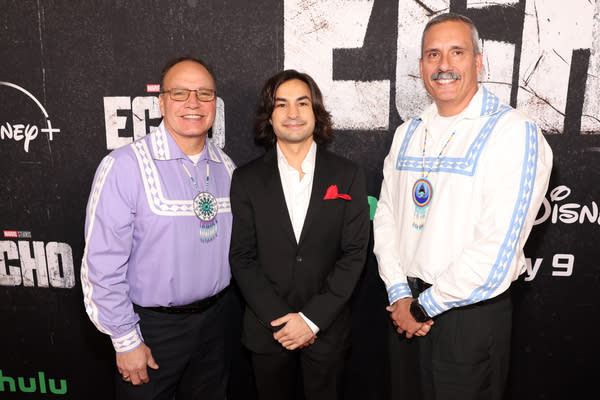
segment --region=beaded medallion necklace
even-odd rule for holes
[[[415,211],[412,225],[415,229],[419,230],[423,229],[428,208],[433,198],[433,186],[428,178],[435,165],[439,166],[441,161],[441,157],[445,151],[449,143],[456,133],[455,129],[448,138],[440,151],[436,159],[432,164],[426,174],[425,171],[425,160],[428,131],[427,127],[425,130],[422,153],[422,177],[416,180],[413,186],[412,192],[412,196],[415,207]]]
[[[195,215],[200,219],[200,240],[203,242],[208,242],[214,239],[217,235],[217,222],[216,217],[218,210],[218,204],[215,196],[208,191],[209,180],[210,176],[210,167],[207,158],[206,165],[206,187],[205,191],[201,191],[192,175],[182,160],[181,164],[189,177],[195,189],[199,192],[193,200],[193,208]]]

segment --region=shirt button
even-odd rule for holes
[[[300,263],[300,262],[304,261],[303,260],[301,256],[297,256],[296,259],[296,261]]]

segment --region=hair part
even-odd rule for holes
[[[212,78],[216,85],[216,81],[213,73],[207,64],[203,60],[193,55],[187,54],[186,55],[182,55],[171,59],[165,64],[161,72],[160,79],[160,90],[163,91],[164,89],[164,80],[166,75],[171,68],[180,63],[186,61],[191,61],[199,64],[205,68],[208,72]]]
[[[257,143],[262,145],[268,149],[274,146],[277,142],[277,138],[270,121],[275,105],[275,94],[280,85],[288,81],[296,79],[306,83],[310,90],[312,107],[315,118],[315,128],[313,134],[313,139],[317,144],[326,145],[333,139],[334,131],[332,126],[331,115],[325,108],[323,102],[322,94],[315,81],[308,74],[289,69],[278,73],[267,80],[261,92],[260,100],[254,125],[254,129],[255,139]]]
[[[433,26],[444,22],[451,21],[455,21],[462,22],[466,24],[470,27],[471,31],[471,37],[474,55],[481,54],[481,51],[479,43],[479,34],[477,28],[471,19],[463,15],[455,13],[445,13],[436,16],[428,22],[423,31],[421,42],[421,57],[423,57],[424,46],[424,42],[425,36],[428,30]]]

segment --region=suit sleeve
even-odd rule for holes
[[[256,229],[252,201],[244,185],[243,179],[240,175],[238,169],[233,173],[230,196],[233,217],[232,232],[229,259],[233,276],[247,304],[263,326],[272,329],[270,322],[284,315],[294,311],[281,296],[277,294],[261,268],[258,258]]]
[[[349,300],[362,273],[365,263],[370,231],[370,222],[364,174],[362,170],[356,166],[349,191],[351,198],[348,202],[344,215],[340,250],[340,254],[333,268],[327,277],[323,290],[310,299],[301,311],[322,330],[326,330],[335,320]]]

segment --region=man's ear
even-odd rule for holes
[[[160,110],[163,117],[165,116],[165,113],[164,94],[159,94],[158,98]]]

